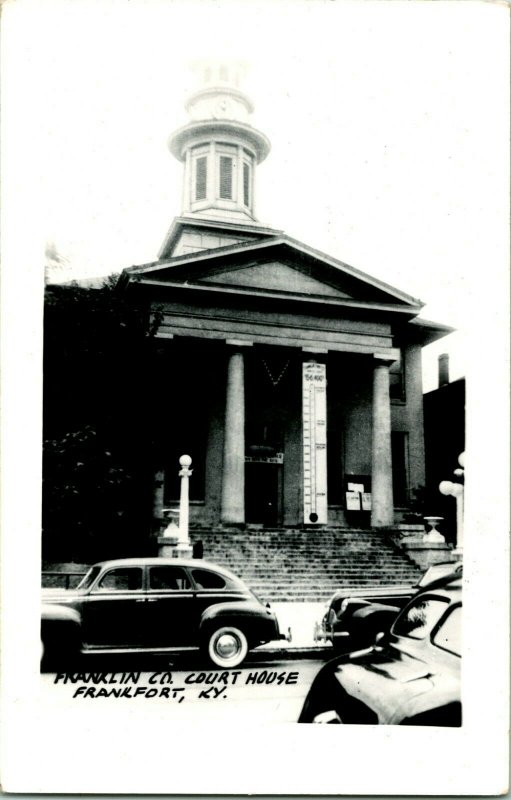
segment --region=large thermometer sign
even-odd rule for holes
[[[304,362],[303,367],[303,479],[304,501],[304,524],[327,524],[327,461],[326,438],[327,433],[326,416],[326,365],[315,362]]]

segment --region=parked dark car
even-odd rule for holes
[[[269,641],[288,638],[280,634],[276,616],[268,606],[264,606],[243,582],[227,570],[202,560],[147,558],[107,561],[93,565],[75,590],[43,589],[41,635],[45,656],[49,659],[69,658],[78,653],[159,653],[200,647],[211,663],[222,668],[236,667],[244,660],[249,650]]]
[[[345,653],[371,645],[377,633],[389,630],[399,611],[403,608],[422,586],[434,580],[457,570],[461,570],[461,562],[444,562],[433,566],[426,570],[419,581],[413,585],[402,585],[353,588],[347,588],[336,591],[325,606],[323,617],[315,626],[314,639],[318,642],[331,642],[335,653]]]
[[[449,726],[460,726],[462,712],[460,682],[461,660],[461,573],[459,568],[452,573],[421,582],[422,586],[393,622],[390,632],[377,637],[378,641],[371,647],[335,658],[322,667],[312,684],[299,719],[303,723],[382,724]]]
[[[380,587],[349,588],[337,591],[326,604],[322,620],[315,625],[314,638],[317,642],[330,642],[337,653],[346,652],[372,644],[377,633],[389,628],[402,607],[407,604],[417,589],[411,586],[397,585],[396,586]]]

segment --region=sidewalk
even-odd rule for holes
[[[331,648],[323,642],[314,642],[314,624],[321,621],[324,611],[325,602],[275,602],[270,605],[277,617],[281,633],[287,633],[290,626],[292,634],[292,641],[281,640],[277,642],[270,642],[258,648],[257,651],[285,652],[290,654],[294,653],[302,655],[308,653],[320,655],[326,652],[326,656]]]

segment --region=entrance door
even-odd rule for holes
[[[281,466],[276,464],[260,463],[246,463],[245,468],[245,500],[246,522],[251,523],[256,523],[271,527],[280,524],[281,520]]]

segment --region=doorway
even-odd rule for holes
[[[245,510],[247,523],[260,524],[266,527],[272,527],[280,525],[282,521],[282,469],[281,465],[269,463],[249,463],[245,464]]]

